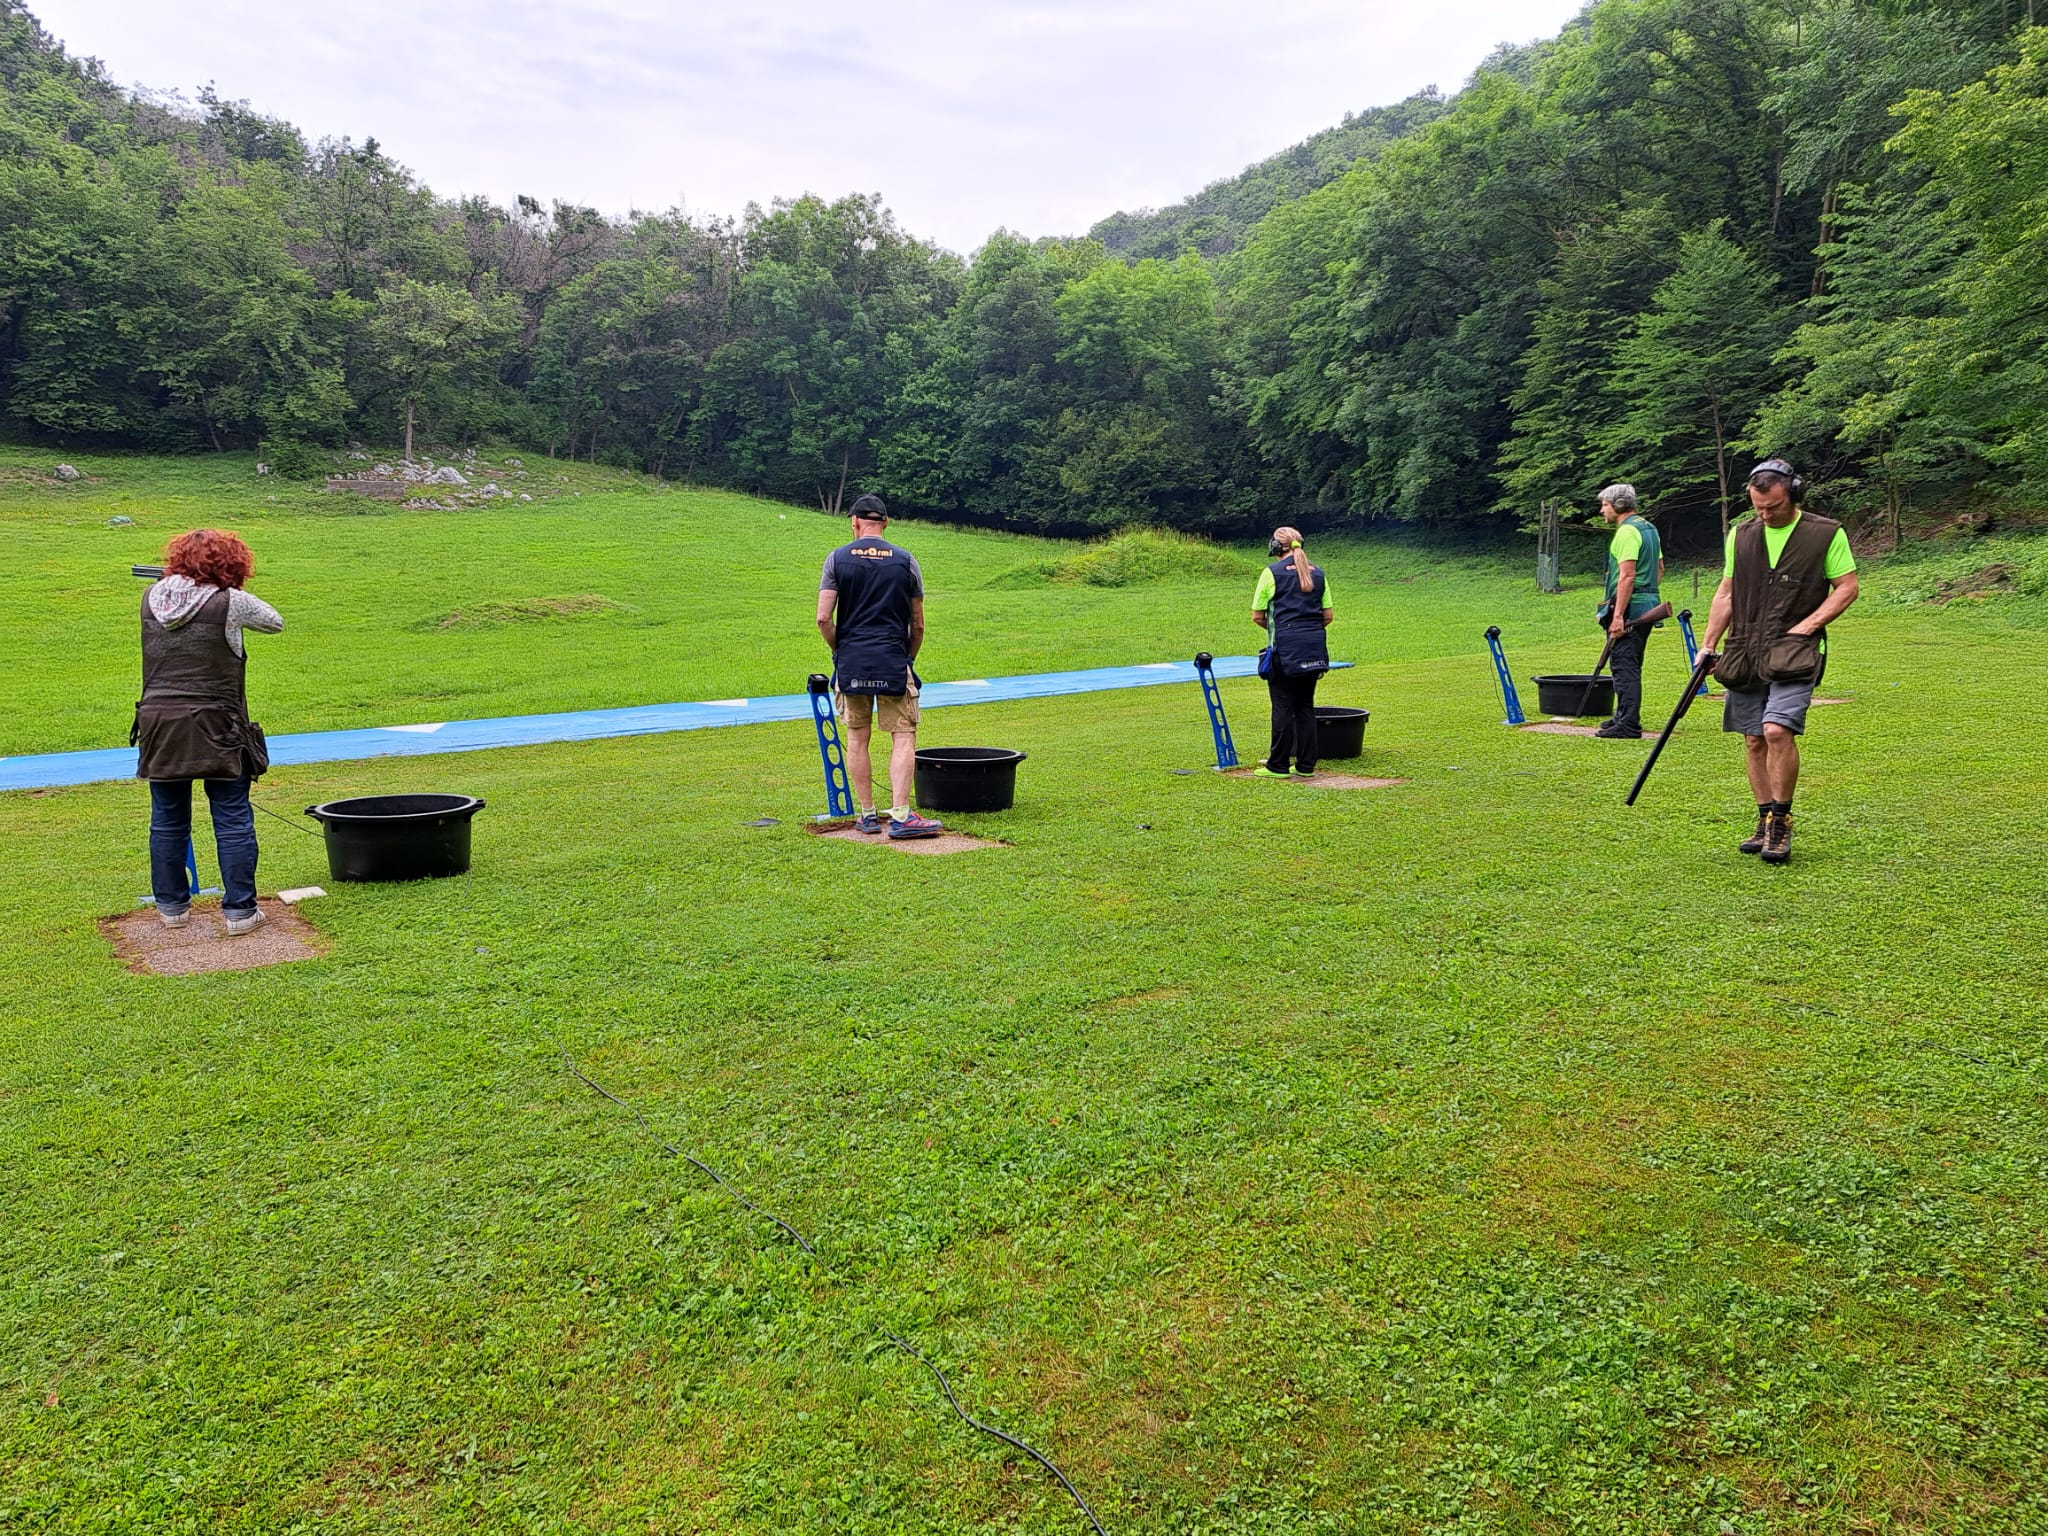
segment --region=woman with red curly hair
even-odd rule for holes
[[[250,548],[234,533],[202,528],[174,539],[166,552],[164,577],[150,586],[142,602],[143,689],[130,739],[138,748],[137,777],[149,781],[152,795],[150,842],[153,893],[162,922],[173,929],[187,925],[192,894],[184,860],[191,833],[193,779],[205,781],[224,889],[222,913],[229,935],[246,933],[264,921],[256,897],[257,844],[249,795],[251,781],[269,766],[262,729],[248,718],[243,632],[281,633],[284,621],[274,608],[242,589],[253,571]]]

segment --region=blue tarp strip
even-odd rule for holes
[[[679,703],[271,736],[269,746],[273,765],[295,765],[379,757],[425,755],[690,730],[752,723],[804,721],[812,716],[807,694]],[[1192,662],[1159,663],[926,684],[920,698],[923,709],[1197,681]],[[66,786],[134,777],[136,754],[133,747],[0,758],[0,791]],[[1256,675],[1255,656],[1216,657],[1213,672],[1221,679]]]

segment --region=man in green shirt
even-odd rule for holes
[[[1785,459],[1770,459],[1758,465],[1748,479],[1748,494],[1756,516],[1742,520],[1727,537],[1723,580],[1713,598],[1703,650],[1714,657],[1714,674],[1727,688],[1723,730],[1745,736],[1747,772],[1759,813],[1755,832],[1738,847],[1777,865],[1789,860],[1792,804],[1800,767],[1799,741],[1815,687],[1825,669],[1826,627],[1857,599],[1858,579],[1846,532],[1837,521],[1804,512],[1796,502],[1804,486]]]
[[[1616,530],[1610,544],[1604,601],[1598,615],[1613,641],[1610,656],[1616,695],[1616,713],[1594,733],[1602,738],[1639,739],[1642,735],[1641,715],[1643,663],[1651,625],[1636,626],[1636,621],[1660,604],[1659,587],[1664,566],[1658,530],[1640,515],[1634,486],[1618,482],[1599,493],[1602,518]]]

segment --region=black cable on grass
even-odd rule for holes
[[[953,1411],[972,1428],[1003,1441],[1028,1455],[1053,1475],[1088,1519],[1098,1536],[1107,1536],[1104,1528],[1083,1496],[1057,1465],[1031,1445],[1001,1429],[978,1420],[969,1414],[959,1402],[946,1377],[939,1367],[902,1338],[884,1326],[877,1324],[877,1328],[893,1345],[925,1366],[936,1379]]]
[[[321,833],[304,826],[297,821],[268,809],[252,799],[250,803],[253,808],[281,822],[296,831],[312,836],[321,837]]]
[[[875,1330],[896,1348],[924,1366],[937,1381],[950,1408],[965,1424],[1022,1452],[1052,1474],[1087,1519],[1097,1536],[1108,1536],[1103,1525],[1082,1494],[1057,1464],[1030,1444],[1003,1430],[975,1418],[962,1406],[943,1371],[905,1339],[882,1324],[874,1324]],[[631,1113],[643,1131],[666,1153],[686,1161],[709,1177],[744,1208],[774,1223],[802,1249],[823,1276],[837,1279],[812,1246],[790,1223],[752,1202],[705,1162],[660,1136],[637,1106],[617,1096],[583,1072],[565,1050],[561,1051],[566,1070],[594,1092]]]
[[[564,1052],[565,1065],[571,1073],[598,1094],[632,1113],[641,1127],[666,1153],[683,1159],[704,1173],[749,1211],[764,1217],[780,1228],[816,1262],[818,1257],[812,1245],[790,1224],[752,1202],[726,1181],[714,1168],[659,1136],[637,1107],[612,1093],[583,1073]]]

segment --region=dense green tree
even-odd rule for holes
[[[1657,289],[1616,350],[1612,387],[1630,405],[1600,445],[1608,460],[1637,482],[1657,485],[1656,502],[1679,501],[1711,482],[1724,536],[1730,524],[1733,494],[1740,477],[1731,458],[1753,413],[1772,390],[1776,357],[1785,338],[1786,317],[1770,274],[1728,237],[1719,222],[1683,238],[1677,268]]]
[[[415,425],[423,412],[474,420],[474,411],[462,411],[474,392],[492,378],[500,352],[516,331],[516,305],[509,297],[488,293],[480,298],[453,284],[422,282],[409,277],[393,277],[380,290],[363,326],[366,370],[403,425],[404,454],[409,463],[413,457]]]
[[[1682,521],[1726,501],[1738,447],[1795,450],[1837,509],[1883,508],[1896,527],[1914,502],[1976,487],[2035,497],[2048,488],[2041,311],[2042,45],[2020,0],[1595,0],[1551,41],[1496,52],[1456,97],[1425,96],[1359,116],[1159,214],[1105,220],[1101,242],[995,237],[967,264],[908,236],[876,196],[778,203],[734,223],[669,215],[612,219],[572,202],[439,200],[374,140],[319,143],[239,102],[124,92],[57,45],[16,0],[0,0],[0,429],[33,436],[187,449],[401,434],[409,416],[445,438],[508,433],[539,447],[837,506],[856,484],[919,511],[1056,528],[1143,520],[1199,529],[1334,517],[1518,518],[1621,474]]]
[[[948,305],[959,281],[958,261],[904,235],[876,196],[855,196],[828,203],[813,196],[748,212],[734,302],[733,335],[708,360],[702,400],[692,417],[692,445],[700,460],[752,489],[839,507],[847,490],[872,473],[892,402],[925,361],[937,317]]]
[[[1059,526],[1070,516],[1051,435],[1070,397],[1057,308],[1065,289],[1104,263],[1103,249],[1093,241],[1031,241],[1000,232],[978,252],[934,340],[930,359],[903,387],[891,409],[888,429],[879,448],[876,483],[885,496],[979,520]]]
[[[1211,407],[1221,357],[1215,290],[1208,265],[1190,252],[1172,263],[1100,264],[1070,285],[1057,301],[1060,365],[1068,382],[1068,402],[1053,426],[1050,443],[1067,501],[1081,521],[1108,526],[1133,521],[1197,527],[1213,516],[1227,453],[1225,429]]]
[[[1925,166],[1947,198],[1943,216],[1966,246],[1941,281],[1950,314],[1910,356],[1913,406],[1927,415],[1978,424],[1985,435],[1987,455],[2008,474],[2015,493],[2032,498],[2048,495],[2048,253],[2048,26],[2026,33],[2014,61],[1994,68],[1986,78],[1947,94],[1916,90],[1902,103],[1906,124],[1896,139],[1899,149]]]

